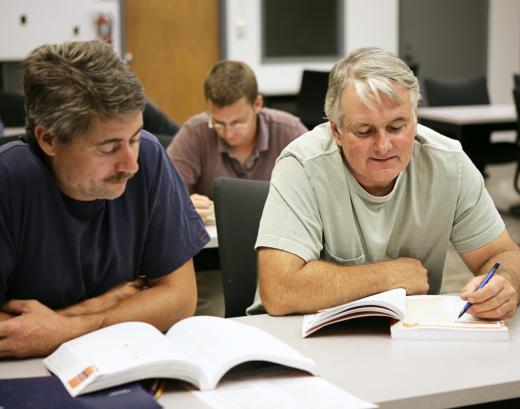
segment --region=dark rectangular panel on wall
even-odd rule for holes
[[[473,77],[486,76],[487,69],[488,0],[399,0],[399,54],[411,65],[415,65],[418,69],[419,78],[434,78],[447,80]]]
[[[343,32],[342,11],[342,0],[308,0],[304,1],[298,0],[263,0],[262,5],[262,19],[261,23],[262,35],[262,56],[265,61],[285,59],[312,59],[335,58],[341,53]]]

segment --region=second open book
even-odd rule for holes
[[[345,304],[320,311],[315,314],[304,315],[302,327],[302,336],[305,337],[325,326],[338,322],[365,316],[384,316],[397,320],[391,324],[391,336],[395,339],[432,339],[455,340],[509,340],[509,332],[505,321],[498,321],[480,320],[467,313],[458,319],[458,315],[465,303],[457,295],[429,295],[407,296],[404,289],[399,288],[370,296]]]
[[[303,370],[313,374],[316,372],[314,361],[305,357],[296,350],[275,337],[258,328],[231,320],[214,317],[199,316],[185,319],[177,323],[164,335],[154,327],[142,322],[130,322],[118,324],[95,331],[62,344],[57,350],[45,359],[44,363],[49,370],[59,377],[69,393],[73,396],[98,390],[136,380],[150,378],[171,378],[184,380],[193,384],[201,390],[213,389],[227,371],[239,364],[251,361],[265,361]]]

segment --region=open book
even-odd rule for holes
[[[201,390],[213,389],[226,372],[239,364],[250,361],[267,361],[303,370],[312,374],[316,373],[315,363],[275,337],[258,328],[231,320],[216,317],[198,316],[185,319],[177,323],[164,335],[153,326],[140,322],[121,323],[95,331],[64,343],[53,353],[43,360],[46,367],[58,377],[72,396],[90,392],[132,381],[149,378],[174,378],[190,382]]]
[[[481,320],[466,312],[459,320],[458,315],[465,303],[458,295],[429,295],[407,296],[404,289],[394,289],[357,300],[352,302],[304,316],[302,327],[302,336],[305,337],[323,327],[333,323],[359,317],[370,316],[386,316],[396,320],[391,326],[391,335],[393,339],[407,339],[480,340],[509,340],[509,331],[505,321]]]
[[[334,307],[322,310],[315,314],[308,314],[303,316],[302,333],[302,337],[305,337],[325,326],[338,322],[360,317],[371,316],[385,316],[399,320],[403,318],[405,314],[406,302],[406,290],[399,288],[370,296]]]
[[[481,320],[466,312],[460,319],[457,318],[465,303],[459,296],[441,295],[418,295],[406,297],[406,312],[404,318],[391,326],[391,336],[395,339],[424,339],[477,340],[481,341],[490,340],[509,340],[509,331],[505,321]]]

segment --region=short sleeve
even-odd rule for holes
[[[290,156],[279,159],[273,171],[270,189],[261,220],[257,240],[255,247],[271,247],[292,253],[307,261],[319,258],[322,248],[322,238],[323,228],[316,198],[304,167],[296,158]]]
[[[458,252],[466,252],[474,250],[489,243],[498,237],[503,231],[505,226],[484,184],[484,181],[480,173],[473,164],[468,157],[464,154],[461,162],[460,177],[460,192],[457,202],[454,220],[450,239],[455,248]]]
[[[201,160],[201,147],[196,146],[199,139],[195,134],[196,130],[188,124],[184,124],[180,129],[173,139],[167,151],[169,156],[175,165],[183,181],[186,185],[190,193],[194,193],[194,188],[200,175],[202,167]]]
[[[169,159],[164,150],[159,147],[159,160],[152,176],[155,180],[151,183],[150,194],[150,216],[147,230],[143,262],[140,270],[148,276],[153,277],[161,276],[171,272],[180,267],[201,250],[208,241],[209,237],[201,219],[195,210],[185,187],[175,167]]]

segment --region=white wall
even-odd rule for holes
[[[0,61],[20,61],[34,48],[45,43],[60,43],[66,41],[77,41],[94,39],[97,35],[96,17],[102,12],[109,14],[112,18],[112,36],[115,50],[121,55],[121,22],[119,10],[119,0],[1,0],[0,11]],[[27,15],[27,22],[24,26],[20,22],[20,15]],[[77,25],[79,33],[75,35],[74,30]]]
[[[520,0],[489,0],[488,53],[488,86],[492,103],[513,103],[512,91],[513,87],[513,73],[520,73]]]
[[[296,94],[299,90],[301,79],[301,73],[304,68],[320,70],[330,70],[334,62],[280,63],[261,63],[261,34],[260,30],[261,0],[225,0],[225,54],[222,58],[241,60],[249,64],[256,73],[261,93],[268,95],[285,94]],[[344,19],[346,25],[343,54],[347,54],[354,49],[364,46],[376,46],[398,53],[398,0],[345,0]]]

